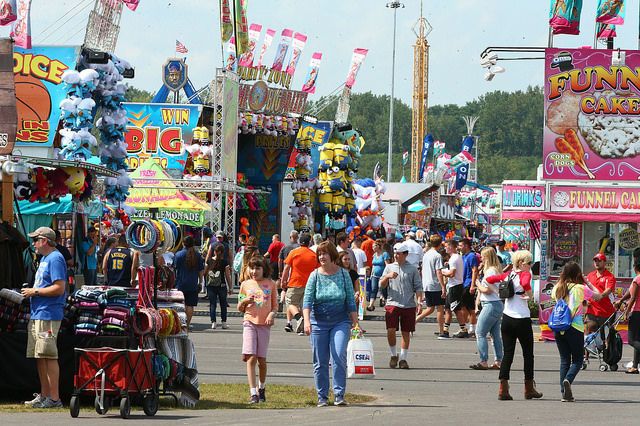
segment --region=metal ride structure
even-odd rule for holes
[[[413,30],[417,37],[416,41],[413,47],[414,51],[413,80],[412,117],[411,171],[410,182],[419,182],[423,140],[426,133],[428,112],[428,85],[429,63],[429,46],[427,37],[432,30],[431,25],[423,15],[421,2],[421,10],[420,17],[414,26]]]
[[[116,46],[120,28],[119,25],[124,4],[120,1],[106,0],[95,0],[94,9],[90,12],[83,47],[105,52],[114,52]]]

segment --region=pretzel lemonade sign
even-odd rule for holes
[[[634,51],[579,49],[545,49],[545,123],[543,141],[543,175],[545,179],[562,180],[609,181],[637,181],[640,176],[640,52]]]

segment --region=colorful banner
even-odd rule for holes
[[[231,181],[236,180],[237,157],[238,135],[238,121],[239,83],[229,78],[225,78],[223,84],[223,108],[222,139],[222,161],[221,168],[222,178]]]
[[[419,182],[422,182],[425,174],[425,168],[427,164],[428,155],[429,151],[434,144],[434,139],[431,133],[428,133],[423,140],[423,145],[421,155],[421,160],[419,170]]]
[[[262,66],[264,58],[265,53],[272,43],[276,31],[272,29],[267,29],[265,35],[263,43],[261,47],[260,53],[256,64],[256,68],[260,68]]]
[[[13,24],[12,30],[10,34],[11,37],[14,41],[16,47],[27,49],[31,49],[32,45],[31,40],[31,29],[30,14],[31,0],[17,0],[17,18]]]
[[[617,36],[616,29],[616,25],[611,24],[597,23],[596,29],[597,39],[603,39],[614,38]]]
[[[532,211],[545,211],[545,199],[546,189],[544,185],[516,185],[504,184],[502,190],[502,210],[514,210],[519,211],[523,210]]]
[[[633,213],[637,213],[640,208],[640,189],[636,188],[612,187],[587,187],[565,186],[552,186],[550,190],[550,212],[561,212],[574,213],[578,211],[582,213],[608,213],[612,214]]]
[[[124,103],[128,122],[125,137],[128,157],[127,162],[129,170],[136,170],[140,164],[149,159],[153,159],[161,165],[163,169],[177,170],[181,176],[184,169],[188,154],[184,147],[185,142],[191,143],[193,135],[193,128],[197,126],[202,109],[202,105],[176,104]]]
[[[640,176],[640,166],[639,162],[640,146],[637,142],[640,131],[640,82],[640,51],[621,51],[625,58],[624,65],[612,65],[612,55],[618,51],[583,49],[547,49],[545,55],[545,124],[543,136],[543,176],[545,180],[637,181]]]
[[[15,81],[15,92],[18,122],[16,140],[16,146],[39,146],[48,147],[52,146],[57,130],[61,112],[59,106],[60,102],[66,98],[66,90],[61,78],[64,71],[68,69],[75,69],[77,58],[79,54],[79,47],[52,47],[36,46],[32,49],[25,49],[14,47],[13,60],[13,69]]]
[[[453,169],[457,168],[461,164],[468,164],[473,162],[474,160],[471,154],[467,151],[463,150],[458,154],[450,159],[446,160],[445,164]]]
[[[318,169],[317,165],[320,163],[320,155],[318,149],[318,147],[328,142],[331,136],[332,122],[328,121],[319,121],[318,123],[314,124],[302,120],[301,124],[296,137],[298,140],[307,138],[311,140],[311,149],[310,153],[312,162],[317,167],[312,167],[310,178],[314,178],[317,177]],[[284,179],[289,180],[294,179],[294,175],[297,153],[294,149],[289,159],[287,168]]]
[[[626,9],[624,0],[598,0],[596,16],[596,22],[600,23],[609,24],[620,25],[624,24]]]
[[[281,40],[277,50],[276,54],[271,70],[276,71],[282,71],[285,59],[292,39],[293,31],[290,29],[284,29],[281,34]]]
[[[314,94],[316,89],[316,83],[319,72],[319,67],[321,63],[322,57],[322,52],[315,52],[312,56],[307,74],[304,80],[305,82],[303,85],[301,90],[306,93]]]
[[[352,88],[355,83],[356,76],[368,52],[368,49],[356,48],[353,52],[350,68],[347,77],[345,84],[348,88]]]
[[[238,62],[239,66],[249,67],[253,67],[254,53],[262,29],[262,25],[258,24],[251,24],[249,28],[249,41],[248,46],[246,51],[241,54]]]
[[[435,141],[434,146],[434,158],[438,158],[438,157],[446,152],[446,144],[445,142]]]
[[[236,51],[235,42],[235,37],[231,37],[227,46],[227,58],[225,62],[225,69],[229,71],[237,71]]]
[[[456,169],[455,189],[460,190],[466,185],[468,177],[469,169],[469,165],[465,163],[461,163]]]
[[[560,34],[579,35],[580,18],[582,6],[582,0],[551,0],[550,5],[550,10],[549,23],[554,35]]]
[[[462,151],[467,151],[465,152],[471,153],[472,152],[475,141],[475,137],[470,135],[467,135],[463,140],[462,147]]]
[[[233,35],[233,25],[231,19],[231,12],[229,0],[220,0],[220,13],[221,37],[221,41],[223,45],[229,41]]]
[[[0,0],[0,25],[7,25],[12,22],[14,22],[17,18],[16,12],[17,14],[16,0]]]
[[[137,9],[140,0],[122,0],[122,1],[126,6],[128,8],[132,11],[134,11]]]
[[[248,47],[248,43],[249,39],[248,34],[247,6],[248,0],[235,0],[234,14],[235,20],[235,35],[237,46],[237,54],[240,55],[246,51]]]
[[[292,44],[292,56],[286,69],[286,73],[293,77],[294,74],[301,55],[306,43],[307,37],[306,35],[299,33],[295,33]]]

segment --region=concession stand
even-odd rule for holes
[[[502,218],[529,220],[539,225],[538,237],[541,257],[540,274],[540,322],[543,339],[553,339],[553,334],[546,325],[553,306],[549,292],[567,261],[576,261],[586,274],[594,269],[592,259],[597,252],[607,256],[606,268],[616,277],[615,299],[621,298],[634,276],[633,264],[640,256],[640,165],[638,158],[640,151],[640,120],[637,116],[640,111],[640,51],[577,49],[547,49],[545,55],[545,122],[543,138],[542,180],[535,182],[503,181]],[[622,324],[617,327],[626,341],[627,325]]]

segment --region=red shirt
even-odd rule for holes
[[[367,266],[371,267],[373,258],[374,252],[373,248],[374,240],[368,237],[362,242],[361,249],[365,252],[367,259],[367,263],[366,261]]]
[[[278,261],[279,256],[280,252],[284,246],[285,246],[283,242],[279,241],[275,241],[270,244],[270,245],[267,251],[267,253],[269,253],[271,263],[277,263]]]
[[[604,292],[606,289],[610,289],[612,295],[615,290],[616,279],[609,271],[605,269],[602,274],[599,274],[597,270],[595,270],[588,274],[586,278],[590,282],[597,288],[600,293]],[[590,299],[586,313],[600,317],[610,317],[615,311],[615,310],[609,297],[607,296],[598,301]]]

